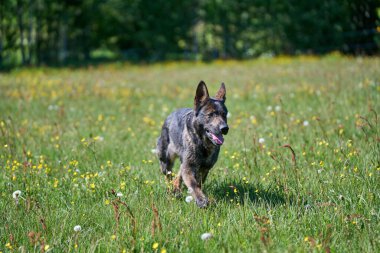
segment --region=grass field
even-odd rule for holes
[[[243,62],[185,63],[166,63],[150,65],[113,64],[83,69],[23,69],[0,75],[0,252],[267,252],[379,252],[380,245],[380,58],[350,58],[331,55],[321,58],[311,57],[263,59]],[[204,189],[212,204],[206,209],[199,209],[194,202],[188,203],[184,199],[177,199],[167,192],[167,185],[159,169],[158,160],[153,152],[162,122],[172,110],[182,107],[192,107],[196,86],[203,79],[213,95],[222,82],[226,82],[230,132],[226,137],[218,162],[212,170]],[[211,232],[212,238],[202,241],[201,234]]]

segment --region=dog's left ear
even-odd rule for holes
[[[226,90],[225,85],[226,84],[222,83],[220,88],[217,93],[215,97],[216,99],[225,101],[226,99]]]

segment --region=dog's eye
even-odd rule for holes
[[[212,112],[207,115],[209,117],[214,117],[216,114],[216,112]]]

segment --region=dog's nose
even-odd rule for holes
[[[228,133],[229,127],[226,125],[222,125],[220,128],[221,133],[224,135],[226,135]]]

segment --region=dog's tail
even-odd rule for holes
[[[161,136],[158,138],[157,143],[157,147],[156,149],[157,155],[160,161],[160,165],[162,173],[166,175],[171,172],[171,162],[168,156],[168,152],[167,151],[170,140],[169,137],[169,133],[168,129],[165,123],[162,128]]]

